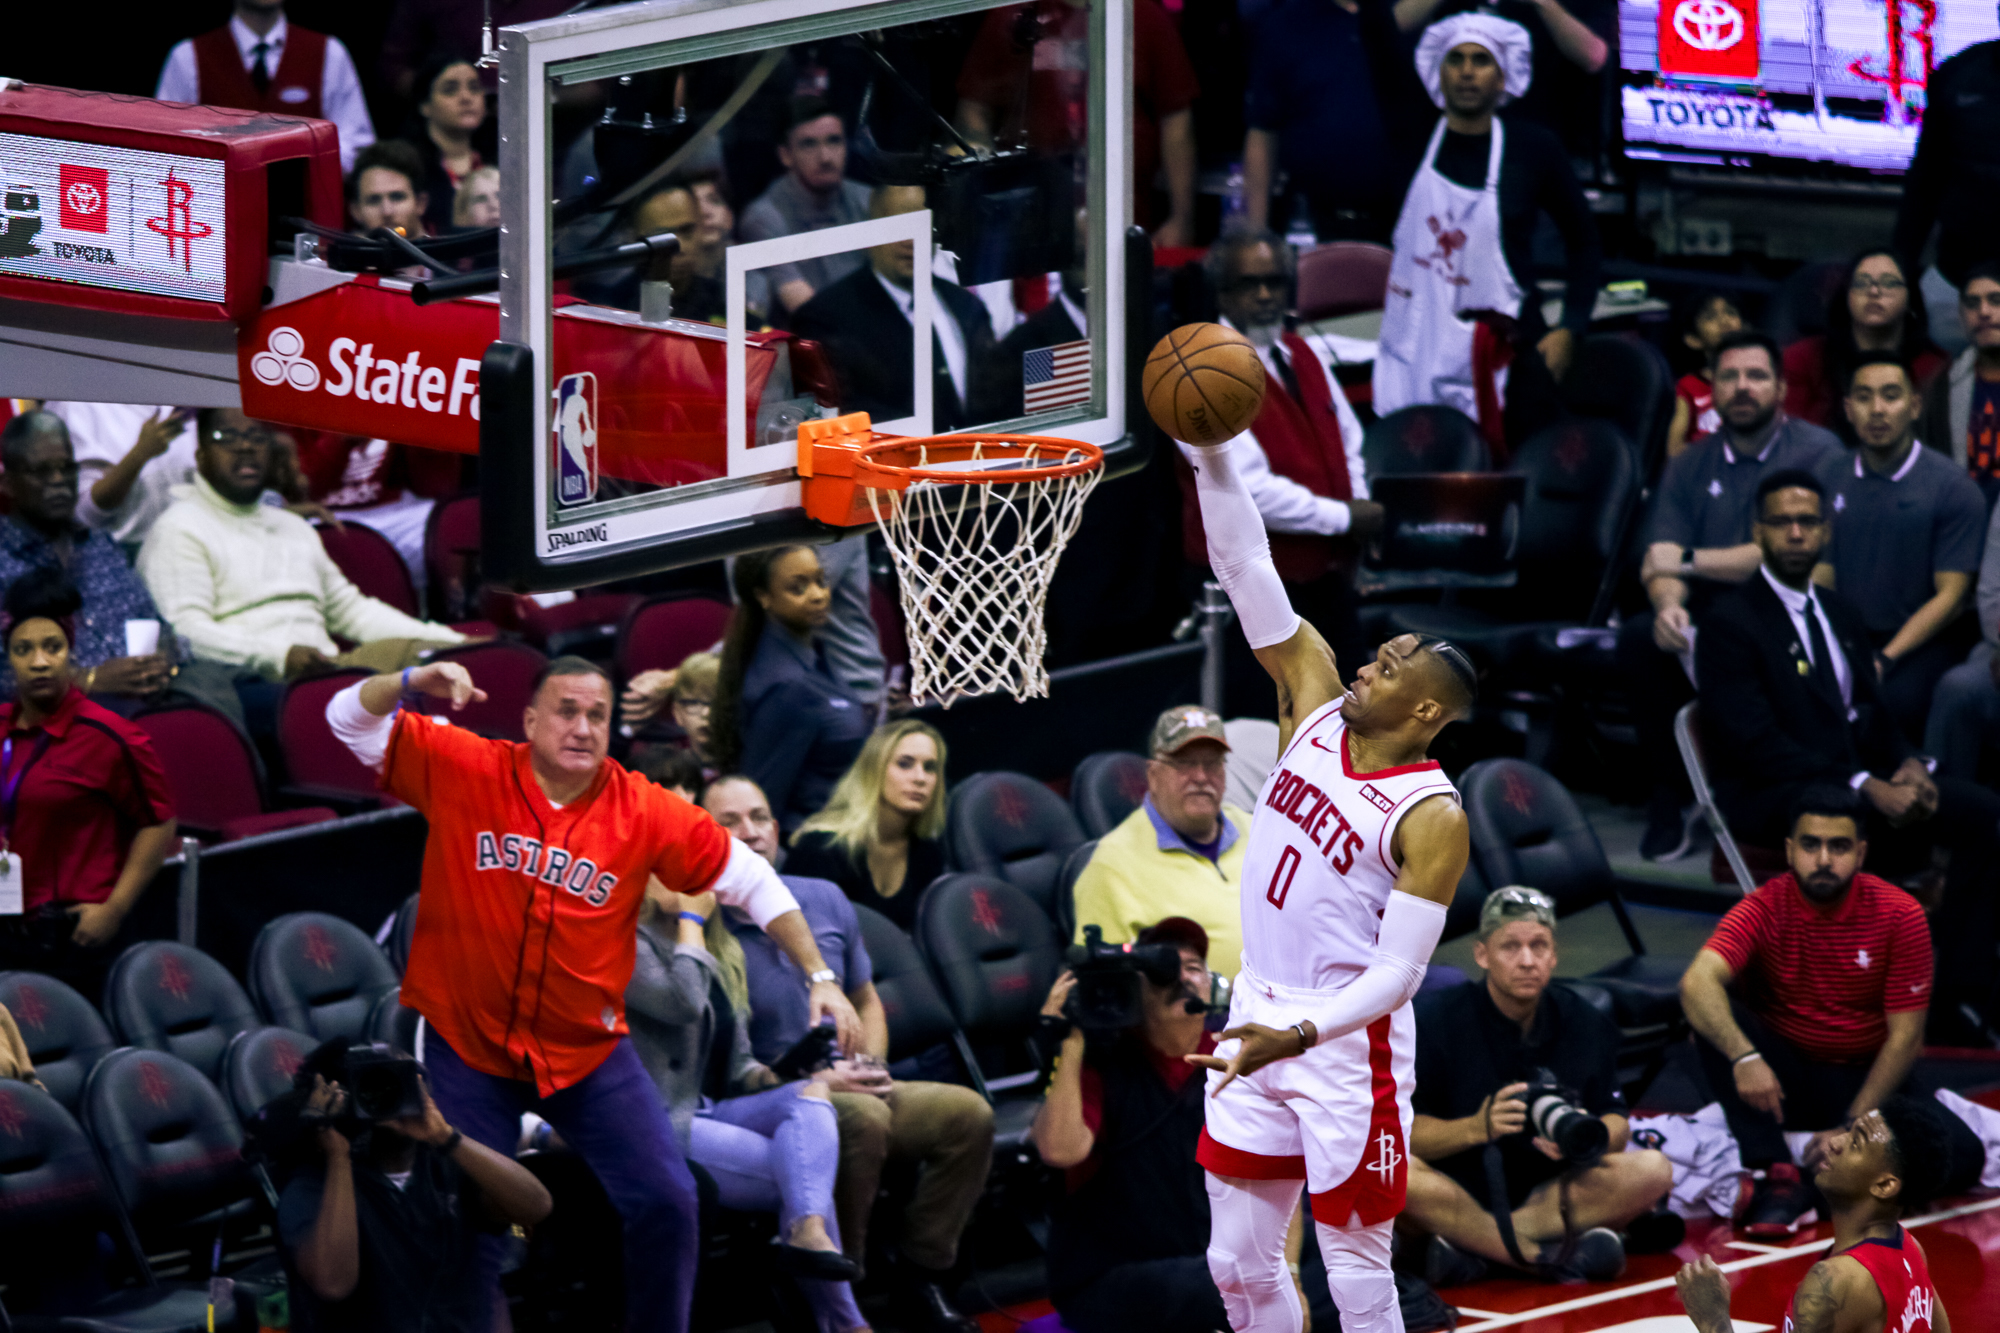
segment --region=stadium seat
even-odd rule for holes
[[[30,972],[0,972],[0,1002],[15,1019],[36,1073],[50,1093],[66,1110],[75,1111],[79,1105],[83,1084],[91,1069],[118,1044],[100,1014],[81,994],[57,979]]]
[[[22,1271],[29,1256],[75,1257],[79,1268],[87,1268],[96,1257],[95,1235],[110,1236],[126,1250],[122,1210],[89,1137],[75,1115],[54,1098],[25,1083],[0,1085],[0,1121],[7,1129],[0,1137],[0,1244],[14,1260],[6,1285],[14,1329],[58,1327],[66,1333],[200,1333],[208,1328],[208,1283],[157,1283],[143,1253],[126,1253],[145,1285],[113,1292],[54,1322],[30,1322],[22,1317],[39,1278],[66,1287],[73,1274]],[[217,1309],[217,1327],[239,1314],[237,1309]],[[228,1326],[247,1327],[239,1319]]]
[[[210,1080],[218,1076],[227,1044],[236,1033],[263,1025],[248,994],[218,961],[199,950],[171,941],[146,941],[131,946],[114,962],[105,982],[104,1015],[121,1043],[176,1055]]]
[[[1049,917],[1024,891],[1002,880],[980,874],[949,874],[934,881],[918,907],[917,943],[960,1026],[974,1044],[1008,1045],[1025,1040],[1062,964],[1062,948]],[[988,1087],[1009,1086],[1021,1081],[1019,1076],[997,1080],[989,1068]]]
[[[413,1054],[416,1046],[416,1030],[420,1015],[413,1009],[404,1007],[400,1001],[400,986],[379,997],[370,1011],[366,1027],[365,1040],[384,1043]]]
[[[619,629],[615,658],[620,682],[628,681],[645,671],[672,669],[692,653],[712,649],[721,639],[732,611],[730,604],[707,597],[669,594],[644,599],[629,609]]]
[[[886,668],[909,667],[910,656],[905,622],[899,598],[893,591],[871,580],[870,587],[870,609]]]
[[[1749,846],[1737,842],[1715,800],[1713,789],[1706,774],[1698,701],[1691,701],[1680,709],[1675,717],[1674,733],[1694,799],[1715,841],[1711,859],[1711,877],[1719,884],[1733,883],[1746,897],[1761,883],[1788,869],[1780,849]]]
[[[267,812],[261,762],[251,741],[227,715],[193,700],[176,696],[167,705],[144,710],[132,719],[151,740],[175,794],[175,806],[181,834],[222,842],[335,819],[337,812],[323,806]]]
[[[349,814],[381,805],[382,799],[376,773],[357,759],[344,743],[335,738],[325,718],[328,701],[342,689],[369,676],[366,670],[346,669],[295,680],[286,685],[278,707],[277,735],[287,771],[284,791],[295,796],[325,801]]]
[[[1337,316],[1382,309],[1386,298],[1393,251],[1369,242],[1338,241],[1317,246],[1300,255],[1298,262],[1295,303],[1300,320],[1309,322]]]
[[[1369,477],[1448,472],[1482,472],[1491,469],[1491,450],[1474,420],[1455,409],[1431,404],[1402,408],[1369,424],[1364,431],[1363,458]]]
[[[531,699],[533,681],[550,659],[527,644],[506,640],[448,647],[433,654],[432,662],[455,661],[465,668],[488,697],[454,712],[445,701],[427,701],[427,709],[478,735],[513,741],[524,741],[523,712]]]
[[[142,1239],[157,1238],[200,1219],[211,1240],[218,1213],[248,1202],[252,1179],[241,1152],[244,1132],[216,1084],[187,1062],[160,1051],[127,1049],[114,1052],[99,1063],[84,1086],[82,1123],[102,1157],[108,1177]]]
[[[1651,485],[1664,463],[1666,438],[1675,408],[1674,376],[1663,355],[1653,345],[1635,337],[1596,334],[1581,341],[1560,389],[1564,405],[1575,415],[1606,420],[1619,427],[1627,442],[1636,448],[1642,485]]]
[[[384,949],[399,976],[406,970],[416,923],[420,893],[412,893],[397,910],[384,945]]]
[[[321,1043],[305,1034],[281,1027],[266,1027],[239,1033],[226,1047],[219,1083],[239,1122],[247,1123],[256,1111],[272,1099],[292,1089],[294,1076],[306,1057]]]
[[[317,525],[321,544],[333,562],[358,590],[411,616],[421,616],[415,584],[408,567],[392,542],[375,528],[343,518],[339,523],[323,522]]]
[[[381,995],[398,987],[397,972],[383,951],[360,929],[344,919],[320,912],[296,912],[277,917],[262,928],[252,947],[247,973],[252,997],[269,1023],[309,1034],[319,1042],[336,1037],[359,1038],[365,1033],[369,1012]]]
[[[437,502],[425,525],[424,552],[430,619],[447,623],[469,620],[479,611],[478,584],[478,561],[482,538],[479,499],[476,493]]]
[[[1078,846],[1066,859],[1062,867],[1053,896],[1053,920],[1059,939],[1065,946],[1076,939],[1077,928],[1075,902],[1075,886],[1098,846],[1098,839],[1093,839]]]
[[[1085,757],[1073,770],[1069,791],[1071,805],[1086,836],[1093,839],[1103,837],[1139,807],[1147,793],[1147,760],[1144,756],[1125,751],[1103,751]]]
[[[1485,897],[1491,888],[1479,867],[1477,857],[1469,858],[1448,912],[1442,939],[1449,940],[1469,934],[1476,930],[1480,911]]]
[[[964,1044],[965,1040],[913,940],[885,916],[864,905],[855,908],[872,968],[874,985],[882,1004],[889,1033],[888,1059],[893,1063],[916,1057],[939,1046],[953,1045],[973,1086],[984,1092],[983,1079]]]
[[[546,603],[528,595],[505,594],[496,598],[490,589],[480,604],[502,628],[520,633],[527,641],[551,656],[575,653],[599,659],[611,645],[625,616],[641,599],[639,594],[586,590]]]
[[[1046,916],[1052,907],[1054,890],[1064,860],[1086,837],[1070,807],[1045,785],[1023,774],[1003,771],[978,774],[957,788],[947,810],[945,837],[948,864],[958,871],[996,877],[1021,889]]]

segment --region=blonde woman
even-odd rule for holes
[[[785,866],[786,874],[822,878],[837,884],[851,901],[882,913],[908,932],[914,929],[918,896],[945,869],[941,840],[944,824],[946,743],[929,723],[906,718],[874,730],[822,810],[801,824]]]

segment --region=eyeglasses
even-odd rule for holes
[[[1282,274],[1270,274],[1266,275],[1245,275],[1234,278],[1223,285],[1225,291],[1233,293],[1245,293],[1270,289],[1282,294],[1290,288],[1291,280]]]
[[[58,481],[75,481],[80,474],[80,467],[74,462],[67,463],[46,463],[31,467],[17,466],[7,470],[14,475],[28,477],[45,484]]]
[[[1907,288],[1905,281],[1899,278],[1856,277],[1850,284],[1850,292],[1878,295],[1904,292]]]
[[[1544,892],[1521,886],[1508,886],[1490,893],[1488,910],[1506,911],[1511,914],[1554,913],[1556,905],[1554,899]],[[1489,904],[1499,904],[1496,909]]]
[[[712,710],[712,701],[708,699],[688,698],[677,697],[672,701],[674,706],[692,713],[707,714]]]
[[[219,428],[210,431],[208,438],[210,443],[226,449],[269,448],[276,444],[276,436],[265,430],[238,431],[232,428]]]

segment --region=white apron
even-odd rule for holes
[[[1439,174],[1434,164],[1447,127],[1441,116],[1421,164],[1411,183],[1394,233],[1392,263],[1372,381],[1374,409],[1380,416],[1416,404],[1444,404],[1479,419],[1473,363],[1475,312],[1492,312],[1514,318],[1523,295],[1507,265],[1501,242],[1499,188],[1504,130],[1498,117],[1492,123],[1490,157],[1483,190],[1468,189]]]

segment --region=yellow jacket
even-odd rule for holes
[[[1239,971],[1241,946],[1239,884],[1246,853],[1250,815],[1232,805],[1224,804],[1225,829],[1216,862],[1193,850],[1158,814],[1149,797],[1133,813],[1101,839],[1073,890],[1078,943],[1087,924],[1100,925],[1106,943],[1131,941],[1143,929],[1166,917],[1183,916],[1200,924],[1210,937],[1208,964],[1214,974],[1232,977]]]

